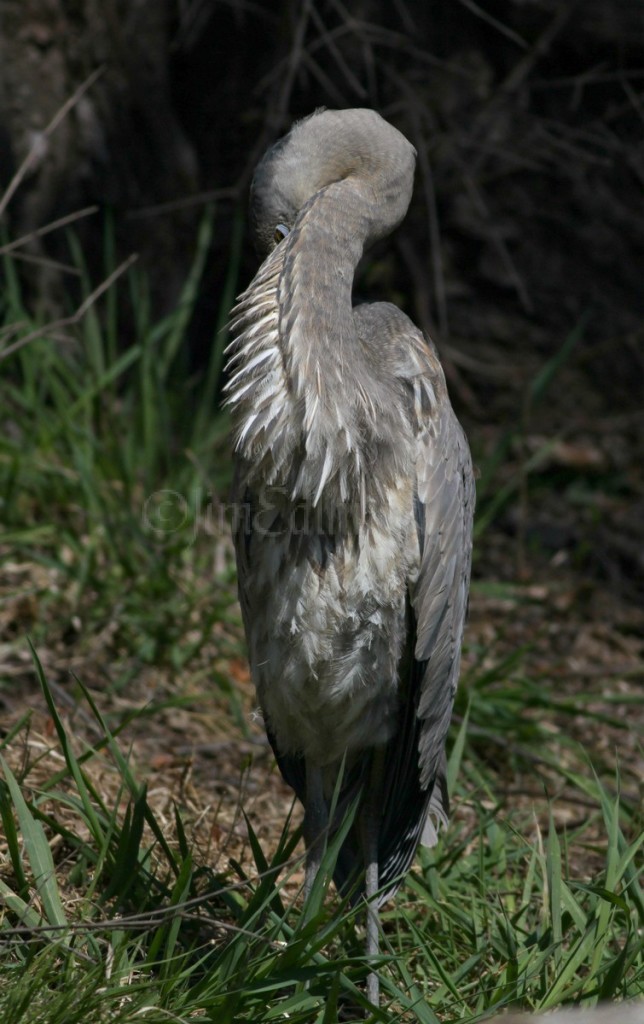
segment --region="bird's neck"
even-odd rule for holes
[[[368,206],[362,196],[345,181],[333,184],[317,195],[303,211],[288,239],[278,291],[280,340],[290,387],[302,412],[302,432],[307,456],[316,464],[322,454],[339,462],[351,452],[357,453],[369,410],[364,407],[364,395],[370,372],[355,326],[352,305],[352,292],[355,269],[363,251],[363,242],[368,230]]]
[[[244,479],[249,485],[273,488],[286,502],[300,501],[332,518],[341,505],[352,521],[363,521],[367,509],[370,478],[366,458],[373,460],[375,438],[383,412],[374,375],[374,359],[357,334],[352,307],[352,289],[355,270],[369,232],[369,219],[373,206],[347,180],[329,185],[304,207],[289,236],[266,260],[236,309],[234,353],[229,364],[236,371],[228,386],[236,444]]]

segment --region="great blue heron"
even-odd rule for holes
[[[307,849],[305,889],[308,893],[320,865],[324,838],[333,834],[341,814],[329,823],[329,807],[342,765],[339,811],[360,793],[357,817],[339,853],[334,879],[341,892],[363,893],[367,900],[367,954],[378,953],[378,906],[396,891],[420,841],[430,846],[436,839],[434,820],[446,821],[448,806],[444,749],[457,681],[469,585],[474,484],[468,443],[452,409],[435,347],[398,308],[385,302],[352,306],[353,273],[366,245],[389,234],[403,219],[411,197],[416,152],[406,138],[371,109],[321,110],[298,123],[266,153],[256,170],[251,193],[252,228],[264,261],[234,310],[228,389],[236,457],[236,501],[249,515],[239,515],[235,535],[240,597],[252,672],[270,741],[282,774],[305,806],[304,832]],[[374,1003],[378,997],[378,977],[372,970],[366,990]]]

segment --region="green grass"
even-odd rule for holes
[[[178,670],[196,651],[184,641],[197,605],[201,638],[206,638],[214,622],[225,618],[231,600],[219,588],[210,586],[206,608],[205,580],[212,577],[213,552],[220,538],[209,527],[219,516],[218,496],[225,501],[231,475],[227,453],[227,418],[215,409],[216,385],[226,338],[224,314],[235,292],[238,263],[231,265],[209,364],[199,378],[191,381],[186,371],[185,333],[201,283],[213,222],[212,212],[202,220],[193,267],[174,311],[159,322],[152,321],[146,282],[135,266],[113,283],[76,324],[64,331],[35,322],[23,300],[21,286],[9,254],[3,259],[4,283],[0,304],[5,329],[0,331],[0,404],[4,429],[0,430],[0,513],[5,558],[39,564],[43,570],[41,586],[35,573],[32,592],[40,611],[31,636],[52,643],[52,620],[74,631],[74,622],[82,622],[81,639],[86,643],[112,622],[115,628],[114,645],[128,650],[136,663],[172,662]],[[79,269],[85,303],[96,290],[83,265],[81,253],[72,236],[70,241]],[[105,276],[113,277],[110,236],[107,230]],[[122,680],[112,679],[112,686],[126,686],[132,668],[124,663]],[[2,336],[13,351],[3,358]],[[196,551],[203,571],[194,573]],[[204,581],[203,593],[193,592]],[[230,587],[230,570],[223,581]]]
[[[259,1024],[282,1020],[320,1024],[349,1020],[442,1022],[483,1020],[499,1009],[515,1005],[540,1009],[633,997],[642,993],[641,831],[632,798],[602,762],[592,765],[564,726],[582,719],[624,729],[624,721],[582,694],[556,693],[526,667],[526,650],[472,650],[458,696],[449,770],[455,817],[435,851],[423,851],[402,892],[383,914],[382,1009],[369,1011],[363,992],[366,973],[360,918],[327,890],[334,850],[305,908],[289,882],[297,865],[297,830],[287,821],[281,837],[266,850],[247,821],[253,871],[234,860],[219,874],[190,839],[189,811],[178,801],[169,820],[159,812],[130,756],[131,728],[195,701],[185,682],[218,692],[235,737],[247,729],[238,687],[216,660],[242,654],[230,550],[213,495],[225,495],[229,476],[226,416],[213,411],[226,332],[215,334],[210,364],[199,379],[189,380],[184,361],[185,333],[201,282],[214,213],[202,223],[193,267],[174,313],[153,322],[144,278],[133,266],[98,297],[76,244],[70,240],[83,290],[84,314],[57,328],[36,321],[27,306],[11,258],[5,255],[2,312],[8,344],[31,337],[3,361],[0,379],[1,608],[11,619],[3,645],[4,661],[39,682],[38,706],[47,710],[51,727],[47,750],[29,744],[32,714],[27,708],[0,741],[2,841],[0,845],[0,1019],[5,1024],[200,1020]],[[510,813],[502,800],[506,780],[530,771],[552,797],[538,821],[529,800]],[[44,655],[84,666],[73,684],[76,714],[65,716]],[[122,698],[145,672],[158,688],[138,708],[116,715],[106,697]],[[493,503],[495,461],[483,467],[481,534],[499,510]],[[557,793],[584,808],[572,827],[559,822]],[[222,290],[220,328],[236,287],[238,255]],[[533,384],[530,401],[538,402],[560,364],[555,360]],[[106,231],[105,276],[114,275],[110,231]],[[530,597],[513,591],[516,615]],[[523,486],[518,472],[502,502]],[[552,721],[564,723],[553,744]]]
[[[3,757],[0,800],[8,853],[0,889],[5,909],[0,926],[0,1015],[4,1022],[183,1020],[198,1017],[219,1022],[290,1020],[320,1023],[337,1019],[337,1005],[368,1008],[361,990],[365,975],[359,919],[335,897],[325,898],[335,850],[328,851],[326,870],[305,908],[283,889],[292,867],[297,832],[287,824],[275,851],[267,855],[248,824],[256,872],[248,878],[239,866],[220,876],[194,862],[178,807],[171,839],[156,817],[145,792],[89,693],[85,698],[100,734],[77,755],[64,727],[38,659],[34,662],[65,765],[56,773],[32,785],[29,765],[19,779]],[[534,821],[508,818],[487,800],[491,782],[474,757],[465,773],[459,765],[467,742],[468,721],[464,721],[453,745],[450,768],[455,801],[468,805],[468,816],[459,816],[436,850],[423,852],[403,891],[383,916],[385,932],[382,973],[385,1006],[368,1017],[374,1021],[475,1021],[508,1004],[545,1009],[564,1003],[593,1004],[642,992],[642,950],[638,934],[644,913],[636,866],[643,838],[633,839],[632,809],[589,772],[582,791],[595,797],[584,824],[569,832],[556,829],[552,816],[544,835]],[[122,781],[111,804],[96,785],[95,760],[109,758]],[[592,878],[577,877],[570,861],[589,842],[603,860]],[[70,810],[80,827],[69,829]]]

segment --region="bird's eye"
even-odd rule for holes
[[[274,240],[277,245],[289,234],[289,229],[285,225],[280,223],[281,224],[276,225],[274,233]]]

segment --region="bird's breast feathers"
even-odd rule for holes
[[[322,533],[294,534],[277,516],[272,521],[272,537],[252,537],[253,552],[244,586],[250,657],[259,698],[281,751],[302,754],[322,764],[338,760],[346,752],[385,741],[393,734],[397,709],[398,664],[406,637],[406,599],[408,582],[417,570],[419,554],[412,499],[407,487],[391,494],[388,508],[377,522],[364,522],[355,534],[331,538]],[[270,629],[266,628],[265,609],[270,608]]]

